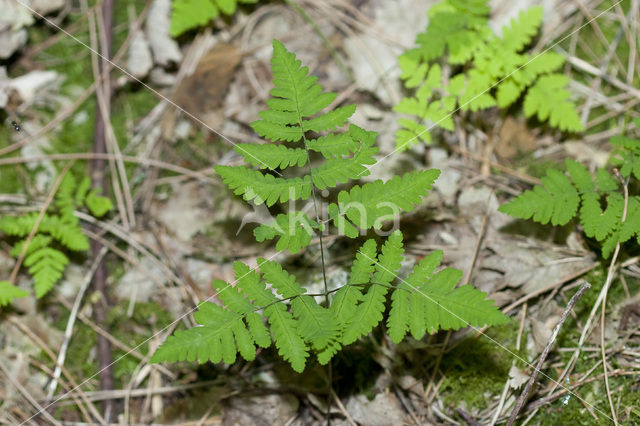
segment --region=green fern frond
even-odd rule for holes
[[[583,129],[574,105],[569,99],[570,95],[566,88],[568,80],[562,74],[553,74],[561,65],[565,59],[560,55],[548,52],[535,57],[523,51],[531,42],[539,30],[542,17],[542,8],[534,7],[521,13],[502,29],[502,37],[496,36],[489,28],[487,18],[490,10],[486,1],[477,0],[474,7],[468,8],[464,2],[445,0],[430,9],[429,14],[430,18],[427,30],[416,37],[416,47],[405,51],[398,60],[405,86],[413,95],[403,98],[393,110],[414,116],[415,120],[399,119],[400,129],[396,134],[396,145],[403,150],[420,137],[425,143],[431,142],[427,130],[436,125],[446,130],[453,130],[453,121],[450,116],[458,105],[461,110],[477,111],[497,106],[507,109],[525,94],[525,113],[528,117],[536,114],[541,121],[548,121],[551,126],[568,131],[578,131]],[[438,77],[440,64],[455,71]],[[443,93],[450,94],[454,101],[447,100]],[[496,82],[500,82],[494,91],[493,87]]]
[[[399,343],[404,337],[407,331],[410,330],[414,338],[419,339],[423,336],[426,331],[425,300],[416,291],[422,284],[425,280],[429,278],[440,264],[443,257],[443,251],[436,251],[424,258],[416,265],[410,275],[398,285],[392,296],[392,303],[391,308],[387,322],[388,332],[390,337],[395,343]]]
[[[29,292],[11,284],[10,282],[5,280],[6,281],[0,281],[0,307],[8,305],[12,303],[15,298],[21,298],[29,296]]]
[[[635,178],[640,180],[640,140],[619,135],[611,138],[610,142],[614,147],[614,151],[612,154],[611,163],[617,166],[621,175],[626,178],[633,174]]]
[[[301,249],[308,246],[314,233],[314,229],[319,229],[320,225],[316,222],[309,219],[307,215],[302,212],[295,212],[288,214],[279,214],[276,218],[276,220],[266,224],[263,224],[254,229],[254,234],[256,241],[260,242],[278,237],[278,241],[276,245],[276,250],[280,251],[289,250],[293,255]]]
[[[328,306],[307,293],[295,276],[284,270],[279,263],[257,258],[259,272],[240,262],[234,262],[235,286],[217,279],[213,283],[222,306],[204,303],[194,318],[201,326],[174,333],[153,355],[152,362],[188,360],[234,362],[238,353],[247,360],[255,358],[256,346],[267,347],[274,342],[279,354],[295,371],[302,372],[309,356],[314,353],[321,364],[327,363],[342,347],[367,334],[382,321],[388,293],[392,289],[391,320],[394,336],[405,333],[408,326],[414,333],[455,325],[443,313],[434,318],[412,319],[412,296],[405,298],[406,285],[400,283],[396,289],[392,284],[403,259],[402,234],[397,230],[383,243],[379,255],[375,240],[366,240],[355,257],[347,284],[336,291]],[[325,189],[356,179],[368,172],[366,166],[374,163],[376,133],[350,125],[347,131],[308,137],[307,132],[334,130],[343,125],[355,108],[350,106],[319,113],[335,99],[335,94],[323,93],[317,81],[281,43],[274,41],[273,71],[275,88],[270,92],[274,98],[267,101],[268,110],[260,113],[261,120],[253,123],[254,130],[272,141],[303,142],[304,150],[291,149],[285,146],[243,145],[236,149],[253,166],[285,169],[294,166],[307,165],[309,172],[302,177],[277,177],[244,167],[216,166],[216,170],[228,186],[247,200],[268,205],[311,197],[312,188]],[[377,181],[340,192],[337,203],[328,205],[329,218],[342,234],[355,239],[360,229],[381,228],[383,220],[390,219],[402,211],[411,211],[430,190],[440,170],[410,172],[385,182]],[[292,210],[287,214],[279,214],[273,222],[258,226],[254,231],[257,241],[278,238],[276,248],[279,252],[288,248],[293,254],[308,245],[315,230],[325,230],[319,219],[311,220],[304,212]],[[310,151],[318,152],[325,161],[322,165],[308,164]],[[423,286],[428,276],[415,273],[408,278]],[[455,108],[455,97],[447,95],[440,101]],[[455,298],[448,291],[441,297],[444,304]],[[440,69],[434,66],[427,74],[440,75]],[[432,90],[430,86],[422,86],[421,91]],[[328,302],[330,294],[326,293],[323,300]],[[440,257],[431,267],[439,265]]]
[[[178,361],[182,360],[204,362],[209,361],[217,363],[223,360],[229,363],[235,362],[236,355],[235,346],[233,342],[233,329],[242,318],[241,316],[228,310],[224,310],[215,304],[203,301],[198,307],[198,311],[194,314],[194,318],[201,326],[185,330],[178,330],[163,343],[152,356],[151,362],[170,361]],[[247,358],[252,359],[250,352],[246,352]]]
[[[87,238],[78,224],[75,216],[62,218],[56,215],[51,215],[45,214],[39,224],[38,232],[50,234],[56,240],[68,249],[76,251],[86,251],[89,247],[89,243]],[[29,234],[36,224],[38,213],[31,213],[21,216],[7,216],[0,218],[0,231],[12,236],[25,237]]]
[[[26,256],[41,248],[47,247],[51,244],[52,238],[48,236],[41,234],[36,234],[32,239],[27,247]],[[26,242],[26,239],[17,242],[11,250],[10,253],[12,256],[17,257],[22,253],[23,247]]]
[[[320,306],[312,297],[304,295],[305,291],[296,281],[294,276],[284,271],[278,263],[259,258],[258,263],[266,281],[271,284],[284,299],[291,299],[291,307],[294,315],[298,322],[296,326],[300,337],[317,351],[321,351],[330,346],[335,347],[340,332],[339,323],[329,310]]]
[[[619,233],[619,240],[622,244],[636,235],[638,244],[640,246],[640,196],[629,197],[629,200],[625,222],[621,225]]]
[[[84,200],[84,204],[88,209],[91,214],[95,217],[100,218],[113,209],[113,204],[111,200],[107,197],[101,196],[97,194],[102,191],[94,189],[89,192]]]
[[[238,3],[245,3],[249,4],[258,2],[255,0],[174,0],[172,3],[172,10],[170,32],[171,36],[176,37],[189,30],[203,26],[207,24],[212,20],[218,18],[221,12],[226,15],[231,15],[235,13]]]
[[[508,203],[500,206],[499,211],[506,214],[523,219],[531,219],[544,225],[550,221],[554,225],[564,225],[575,216],[580,200],[578,193],[569,178],[559,171],[551,169],[541,180],[543,185],[536,186],[531,190],[527,190]]]
[[[292,200],[307,200],[311,195],[311,182],[309,176],[302,178],[283,178],[277,177],[244,167],[226,166],[214,166],[214,170],[223,178],[223,182],[233,190],[235,194],[240,195],[247,201],[253,201],[257,205],[264,203],[270,207],[278,201],[282,203]]]
[[[34,284],[37,298],[44,296],[61,277],[69,261],[67,257],[62,250],[85,251],[89,249],[89,241],[74,213],[77,208],[85,205],[94,216],[99,217],[107,213],[112,207],[112,203],[108,198],[97,195],[98,190],[90,190],[91,181],[87,176],[78,183],[72,173],[68,172],[63,179],[58,188],[51,206],[42,217],[34,235],[27,248],[24,264],[34,279]],[[14,246],[11,251],[11,255],[17,257],[21,254],[27,237],[35,227],[39,214],[35,212],[17,216],[6,216],[0,217],[0,231],[9,236],[21,238]]]

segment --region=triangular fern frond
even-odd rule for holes
[[[266,347],[274,342],[280,356],[299,372],[303,370],[311,353],[316,354],[319,363],[326,364],[340,349],[367,334],[382,321],[388,293],[392,291],[391,326],[394,337],[405,334],[408,328],[417,335],[427,330],[453,326],[442,313],[430,323],[426,313],[418,319],[412,317],[416,303],[427,306],[426,302],[413,298],[411,285],[393,285],[403,258],[403,238],[400,231],[395,231],[382,244],[379,255],[375,239],[366,240],[356,255],[347,283],[333,294],[327,287],[323,295],[310,295],[294,275],[284,270],[278,262],[257,258],[257,271],[240,262],[234,262],[235,286],[219,280],[212,282],[222,305],[204,304],[194,318],[201,326],[185,331],[178,331],[159,348],[152,358],[153,362],[193,359],[230,362],[235,360],[238,351],[244,359],[253,360],[256,352],[255,345]],[[278,41],[274,41],[273,71],[275,88],[271,92],[273,98],[267,101],[268,110],[259,113],[261,120],[253,123],[254,131],[272,140],[303,144],[305,149],[292,149],[285,145],[240,145],[237,150],[251,166],[285,169],[294,166],[307,166],[303,177],[277,177],[244,167],[216,166],[216,170],[228,186],[247,200],[267,204],[308,199],[314,189],[324,190],[368,174],[367,166],[374,163],[376,134],[351,124],[347,131],[321,135],[313,134],[342,127],[354,110],[352,105],[320,113],[335,100],[335,94],[323,92],[315,77]],[[338,229],[340,234],[353,238],[370,228],[380,229],[384,220],[392,219],[402,211],[412,211],[428,193],[440,170],[422,170],[395,177],[386,182],[376,181],[339,192],[337,202],[328,206],[329,219]],[[279,214],[273,222],[260,225],[253,231],[258,241],[278,238],[276,249],[280,251],[287,249],[294,253],[307,246],[315,232],[322,244],[325,228],[319,217],[324,210],[319,208],[314,221],[301,210],[292,209],[290,204],[288,214]],[[416,272],[407,278],[417,286],[425,284],[429,274]],[[419,271],[434,270],[441,258],[436,255],[431,262],[422,262]],[[456,103],[456,97],[445,94],[440,102],[453,109]],[[441,77],[441,69],[435,65],[425,74]],[[433,118],[431,107],[425,105],[425,119]],[[436,89],[433,82],[420,88],[424,92]],[[441,299],[446,303],[456,298],[445,292]],[[320,157],[325,160],[322,165],[308,164]],[[480,7],[482,0],[473,0],[473,5]],[[318,198],[313,192],[316,209]],[[475,27],[471,18],[468,27]],[[463,1],[457,6],[466,7]]]
[[[527,117],[536,115],[542,121],[548,121],[551,126],[568,131],[578,131],[584,129],[574,105],[569,99],[571,94],[566,90],[568,79],[562,75],[554,73],[565,60],[561,55],[550,52],[535,56],[524,51],[538,33],[543,15],[541,6],[522,11],[503,28],[501,37],[489,30],[488,19],[490,8],[486,0],[478,0],[473,2],[478,7],[468,8],[466,2],[455,0],[444,0],[429,10],[429,24],[426,31],[416,37],[416,47],[405,51],[398,59],[405,87],[410,90],[410,95],[402,99],[393,110],[414,116],[416,120],[404,118],[398,120],[402,128],[396,134],[396,145],[402,150],[419,138],[426,143],[430,143],[429,130],[436,126],[451,131],[456,104],[462,110],[477,111],[497,106],[507,109],[525,94],[525,113]],[[446,100],[446,92],[453,98],[453,102]],[[448,71],[441,74],[440,66]]]
[[[636,235],[640,245],[640,198],[636,196],[628,196],[627,212],[625,217],[625,196],[621,190],[619,179],[602,167],[597,170],[594,178],[584,165],[568,158],[566,165],[569,177],[556,170],[550,170],[542,180],[542,185],[537,185],[531,190],[527,190],[499,208],[501,212],[524,219],[532,218],[536,221],[546,225],[550,220],[553,225],[564,225],[579,213],[579,220],[586,236],[594,239],[601,243],[602,254],[606,258],[612,253],[618,243],[624,243]],[[633,151],[635,145],[628,151],[626,147],[617,145],[622,150],[613,154],[615,164],[625,164],[623,158],[629,158],[629,151]],[[626,169],[628,180],[633,168]],[[624,143],[619,139],[615,139],[616,143]],[[579,211],[575,209],[580,205]]]

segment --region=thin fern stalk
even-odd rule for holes
[[[33,239],[37,232],[38,228],[48,209],[57,191],[65,176],[69,171],[75,162],[75,160],[71,160],[64,168],[56,180],[45,201],[37,217],[34,225],[25,242],[12,270],[8,280],[10,283],[14,283],[17,276],[18,272],[27,253],[29,244]]]
[[[308,143],[305,133],[302,138],[304,145],[307,158],[307,167],[310,179],[312,198],[317,223],[321,223],[320,220],[316,194],[316,188],[313,182],[313,172],[311,166],[311,162],[310,153],[308,147]],[[319,237],[321,264],[324,289],[324,295],[326,307],[329,308],[329,294],[327,281],[323,239],[323,231],[321,228],[318,233]],[[327,364],[327,371],[328,379],[327,386],[328,388],[325,418],[327,419],[327,426],[330,426],[330,419],[331,397],[333,389],[333,380],[332,361],[330,360]],[[302,126],[302,117],[299,110],[297,112],[300,126]],[[301,8],[297,8],[304,13]]]

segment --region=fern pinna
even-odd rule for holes
[[[80,225],[78,218],[73,214],[76,208],[84,206],[96,217],[100,217],[107,213],[112,207],[111,201],[107,198],[98,195],[98,189],[90,190],[91,181],[87,176],[78,184],[70,171],[62,181],[55,196],[53,206],[44,214],[37,228],[37,232],[27,247],[24,263],[33,279],[36,297],[40,298],[47,294],[62,275],[69,262],[65,250],[79,252],[88,250],[89,242]],[[0,217],[0,232],[17,239],[10,253],[13,257],[19,257],[28,236],[36,224],[38,211],[24,215]],[[0,306],[11,303],[14,298],[27,296],[29,294],[7,281],[0,281]]]
[[[228,15],[233,15],[237,9],[238,3],[255,3],[259,0],[173,0],[172,5],[172,10],[170,32],[172,36],[176,37],[187,31],[207,24],[212,20],[218,18],[221,14]]]
[[[502,29],[502,37],[496,36],[488,26],[489,7],[486,0],[444,0],[429,11],[429,27],[416,38],[417,47],[406,51],[398,59],[404,86],[414,95],[402,99],[394,109],[417,118],[400,118],[402,128],[396,134],[396,144],[400,150],[419,140],[429,144],[431,138],[429,128],[436,125],[446,130],[453,131],[453,114],[456,109],[476,111],[492,107],[508,108],[524,95],[523,107],[526,117],[536,116],[541,121],[548,121],[551,126],[567,131],[580,131],[583,127],[567,90],[568,78],[556,72],[565,60],[558,54],[549,51],[535,56],[522,51],[537,33],[542,19],[542,7],[534,7],[521,13]]]
[[[542,180],[542,184],[524,192],[498,209],[502,212],[523,219],[531,219],[542,224],[564,225],[577,216],[586,236],[595,239],[602,244],[602,254],[607,259],[618,243],[623,243],[634,237],[640,245],[640,196],[632,194],[628,197],[625,216],[625,199],[620,180],[613,174],[602,168],[592,177],[586,167],[572,159],[566,159],[567,174],[551,169]],[[628,181],[632,177],[640,180],[640,140],[616,135],[610,141],[615,148],[611,162],[618,167],[620,176]]]
[[[448,268],[437,272],[443,252],[435,252],[420,261],[406,279],[397,279],[397,272],[403,259],[403,235],[396,230],[379,248],[374,239],[367,239],[356,253],[347,284],[335,291],[328,306],[321,305],[306,290],[296,277],[271,260],[259,258],[255,270],[242,262],[234,262],[235,282],[229,283],[219,280],[213,282],[220,305],[204,301],[193,316],[200,326],[175,332],[157,349],[152,358],[153,362],[189,360],[234,363],[238,352],[245,360],[253,360],[256,354],[256,346],[266,348],[274,341],[280,355],[298,372],[303,371],[310,353],[314,353],[321,364],[327,363],[341,348],[366,335],[382,321],[389,293],[392,300],[387,322],[390,337],[397,343],[409,332],[416,340],[439,329],[456,329],[468,325],[496,324],[506,321],[505,317],[482,292],[468,285],[456,288],[461,272]],[[335,99],[335,93],[324,93],[316,78],[276,39],[273,44],[272,70],[275,87],[267,104],[268,108],[252,126],[257,133],[271,140],[271,144],[238,144],[235,149],[252,167],[216,166],[215,170],[235,193],[257,204],[309,199],[314,191],[327,189],[368,174],[367,165],[374,164],[376,134],[351,124],[346,131],[339,131],[354,112],[355,105],[347,105],[322,113]],[[273,222],[258,226],[254,231],[257,241],[278,238],[277,249],[294,253],[309,245],[313,235],[320,235],[331,224],[339,234],[354,238],[361,232],[382,226],[380,218],[401,210],[410,212],[427,192],[439,174],[439,170],[421,170],[396,177],[386,182],[376,181],[340,191],[336,202],[329,205],[329,221],[323,224],[300,211],[278,215]],[[284,171],[302,167],[302,176],[283,176]],[[325,160],[319,165],[309,163],[312,151]],[[260,170],[272,169],[271,173]]]

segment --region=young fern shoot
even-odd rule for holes
[[[399,343],[409,331],[416,340],[440,329],[456,329],[469,325],[477,326],[499,324],[508,320],[483,293],[469,285],[456,287],[462,273],[450,268],[437,272],[443,252],[435,252],[421,260],[407,280],[397,279],[397,273],[404,256],[402,232],[395,230],[378,249],[375,239],[367,239],[356,253],[347,283],[334,293],[327,306],[319,304],[300,283],[298,279],[273,261],[259,258],[255,270],[241,262],[234,262],[235,279],[231,284],[217,279],[213,283],[220,304],[203,301],[193,317],[200,326],[175,332],[153,353],[152,362],[189,360],[235,363],[238,352],[246,360],[254,360],[257,347],[267,348],[274,342],[280,356],[297,372],[303,372],[310,355],[315,354],[319,363],[326,364],[342,348],[369,334],[383,319],[389,294],[392,300],[387,323],[392,340]],[[250,166],[216,166],[215,170],[232,190],[249,202],[271,206],[275,204],[310,199],[314,189],[326,190],[370,174],[366,166],[374,164],[376,134],[351,124],[346,131],[339,131],[355,111],[355,105],[348,105],[322,112],[336,99],[336,94],[324,92],[314,76],[278,41],[274,39],[272,65],[274,88],[267,103],[268,109],[259,113],[261,119],[251,124],[257,133],[272,142],[265,144],[239,144],[234,148]],[[259,226],[253,231],[258,242],[277,238],[276,250],[296,253],[309,245],[312,237],[331,228],[340,235],[350,238],[382,226],[381,218],[390,218],[399,212],[413,210],[427,194],[440,171],[433,169],[410,172],[385,182],[378,180],[340,191],[336,202],[328,205],[329,221],[322,223],[298,210],[278,215],[274,221]],[[325,160],[320,164],[309,164],[311,152]],[[293,168],[300,168],[298,176],[284,176]],[[265,168],[278,171],[278,176],[265,172]]]

